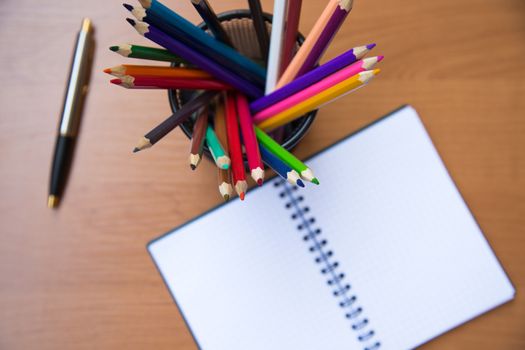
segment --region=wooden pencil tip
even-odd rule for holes
[[[304,182],[300,179],[297,180],[297,185],[300,187],[304,188],[305,186]]]
[[[125,18],[127,19],[125,20],[133,26],[135,26],[136,22],[135,20],[129,18]]]
[[[228,201],[230,198],[231,197],[227,194],[226,194],[223,196],[224,200],[224,201]]]
[[[111,74],[112,71],[111,68],[107,68],[102,71],[105,73]]]
[[[58,207],[59,199],[57,196],[53,195],[49,195],[48,198],[48,207],[53,209]]]
[[[321,184],[320,183],[318,179],[316,178],[314,178],[310,181],[313,183],[317,185]]]
[[[112,51],[117,52],[119,50],[119,46],[111,46],[108,48]]]
[[[197,167],[196,165],[192,164],[190,164],[190,167],[193,172]]]
[[[137,147],[136,146],[133,150],[133,153],[136,153],[140,151],[141,149]]]
[[[123,3],[123,5],[128,11],[132,11],[134,8],[132,5],[125,3]]]

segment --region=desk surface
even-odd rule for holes
[[[101,69],[127,61],[107,49],[110,45],[127,42],[146,43],[124,20],[127,14],[118,1],[60,1],[2,0],[0,6],[2,20],[0,70],[2,78],[0,132],[2,180],[0,186],[0,349],[112,348],[195,349],[192,338],[146,252],[145,244],[151,239],[219,203],[211,164],[205,163],[191,175],[187,162],[188,142],[179,130],[171,134],[152,150],[132,156],[131,149],[140,136],[170,113],[164,91],[129,91],[109,84]],[[520,292],[525,286],[525,119],[525,4],[522,0],[408,1],[401,2],[369,0],[355,2],[355,7],[325,57],[330,58],[350,47],[376,41],[376,53],[384,54],[383,73],[370,86],[323,109],[311,131],[295,152],[301,157],[312,153],[407,102],[417,108],[443,159],[518,291],[516,300],[425,345],[423,349],[525,349],[525,301]],[[97,29],[96,61],[74,165],[61,210],[51,211],[46,206],[50,162],[73,42],[82,16],[92,17]],[[304,1],[300,29],[307,34],[325,1]],[[197,23],[197,16],[189,1],[164,1]],[[212,1],[217,12],[248,6],[245,1]],[[263,1],[263,7],[271,13],[272,1]]]

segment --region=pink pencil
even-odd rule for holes
[[[294,94],[287,98],[259,112],[253,116],[253,122],[257,124],[276,115],[281,112],[288,109],[301,102],[357,74],[370,69],[383,59],[383,56],[377,56],[360,60],[332,74],[307,88]]]
[[[251,115],[248,102],[246,98],[243,94],[237,93],[236,96],[237,110],[241,132],[248,162],[252,177],[260,187],[262,185],[264,178],[264,166],[262,161]]]

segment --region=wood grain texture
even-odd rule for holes
[[[3,85],[0,95],[1,192],[0,214],[0,349],[196,349],[194,342],[145,250],[147,241],[219,203],[214,165],[204,161],[193,174],[187,165],[188,141],[178,129],[151,150],[132,155],[131,151],[139,137],[170,114],[166,93],[157,91],[131,91],[111,86],[101,69],[123,63],[133,63],[107,50],[110,45],[128,42],[147,44],[124,20],[127,14],[118,1],[58,1],[4,0],[0,2],[2,25],[0,36],[0,69]],[[300,156],[311,154],[402,104],[409,103],[416,107],[453,177],[518,291],[516,300],[421,347],[425,349],[525,349],[525,301],[521,290],[525,287],[525,118],[525,2],[521,0],[402,1],[359,0],[325,56],[326,60],[351,47],[377,41],[376,54],[384,54],[383,72],[370,86],[323,109],[310,132],[295,152]],[[46,206],[50,162],[73,42],[83,16],[91,16],[96,27],[97,47],[94,70],[72,173],[60,211],[50,211]],[[310,1],[303,5],[300,30],[307,34],[326,2]],[[200,18],[189,1],[164,1],[196,23]],[[213,1],[216,12],[247,7],[245,1]],[[264,10],[271,11],[272,1],[263,1]]]

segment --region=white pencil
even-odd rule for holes
[[[270,45],[268,62],[265,94],[269,94],[275,89],[279,76],[281,64],[283,45],[284,42],[283,37],[286,18],[286,13],[288,0],[277,0],[274,2],[273,17],[271,31]]]

